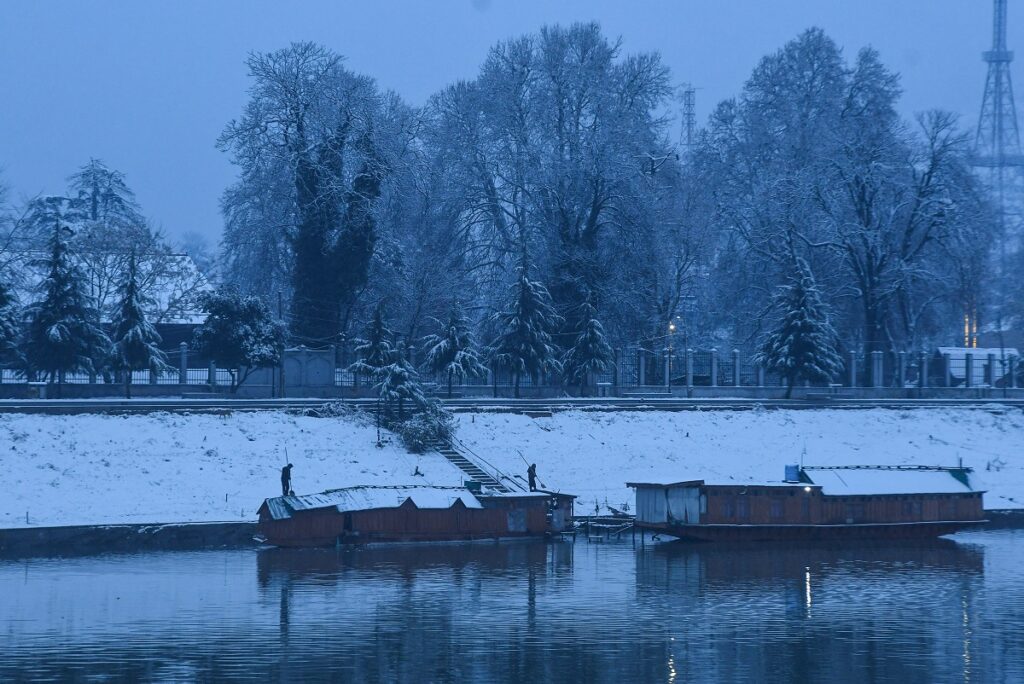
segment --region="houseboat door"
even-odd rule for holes
[[[668,490],[668,518],[673,521],[690,524],[696,524],[700,522],[701,495],[699,487],[677,487]]]

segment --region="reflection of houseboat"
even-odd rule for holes
[[[573,496],[544,492],[525,492],[478,495],[459,487],[411,486],[359,486],[307,495],[278,497],[265,500],[259,510],[258,532],[272,545],[305,547],[380,542],[443,541],[539,537],[551,532],[562,532],[571,524]]]
[[[970,469],[908,466],[867,466],[809,467],[787,466],[785,482],[711,485],[699,480],[670,483],[627,483],[636,490],[636,523],[640,527],[692,541],[746,540],[898,539],[940,536],[983,523],[982,492],[973,490],[969,482]]]

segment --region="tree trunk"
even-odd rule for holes
[[[131,391],[132,371],[129,369],[125,374],[125,390],[127,399],[132,399]]]
[[[448,390],[447,394],[449,399],[453,398],[452,397],[452,393],[453,379],[452,372],[450,369],[448,372]]]
[[[518,372],[514,374],[514,398],[520,398],[520,375]]]
[[[785,396],[786,399],[791,399],[793,390],[795,383],[795,375],[790,374],[787,380],[787,390]]]

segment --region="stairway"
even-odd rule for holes
[[[483,486],[497,492],[508,493],[514,491],[509,485],[497,478],[503,477],[501,473],[496,473],[497,477],[487,472],[471,459],[467,454],[463,453],[453,444],[439,441],[432,445],[434,449],[459,469],[471,480],[478,482]]]

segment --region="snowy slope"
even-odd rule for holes
[[[377,449],[374,425],[350,419],[319,419],[278,412],[253,412],[220,416],[159,413],[127,416],[80,415],[76,416],[0,415],[0,469],[6,475],[7,492],[0,502],[0,528],[23,527],[27,511],[31,526],[113,523],[253,520],[263,498],[280,495],[280,472],[286,449],[293,466],[293,487],[299,494],[361,484],[414,484],[461,485],[463,474],[438,454],[413,456],[395,442]],[[423,477],[412,475],[417,466]]]
[[[715,482],[781,480],[785,464],[803,461],[807,465],[886,464],[954,465],[962,458],[964,465],[976,468],[971,484],[986,491],[986,508],[1024,508],[1024,414],[1013,410],[999,416],[980,410],[936,409],[899,411],[873,410],[730,411],[585,413],[556,413],[553,417],[534,419],[519,415],[483,414],[460,416],[459,438],[475,452],[508,473],[525,475],[525,463],[516,450],[538,465],[538,476],[548,487],[578,494],[577,514],[593,512],[596,504],[617,506],[634,501],[626,481],[675,481],[700,478]]]
[[[393,442],[376,449],[374,425],[349,418],[317,419],[270,411],[227,415],[183,414],[49,416],[0,414],[0,468],[8,477],[8,492],[0,501],[0,528],[25,526],[26,510],[31,526],[136,522],[252,520],[263,498],[279,494],[279,471],[287,449],[298,494],[361,484],[415,484],[460,485],[464,475],[438,455],[413,456]],[[804,448],[806,465],[870,463],[955,464],[959,458],[976,469],[974,484],[989,491],[984,502],[988,508],[1024,507],[1024,415],[1016,411],[997,416],[983,411],[929,409],[913,411],[713,411],[670,413],[559,413],[548,419],[500,414],[460,415],[459,437],[479,454],[509,473],[525,475],[525,464],[516,451],[537,464],[539,477],[549,487],[581,495],[578,512],[593,511],[595,502],[617,506],[633,500],[627,480],[780,480],[785,462],[798,462]]]

